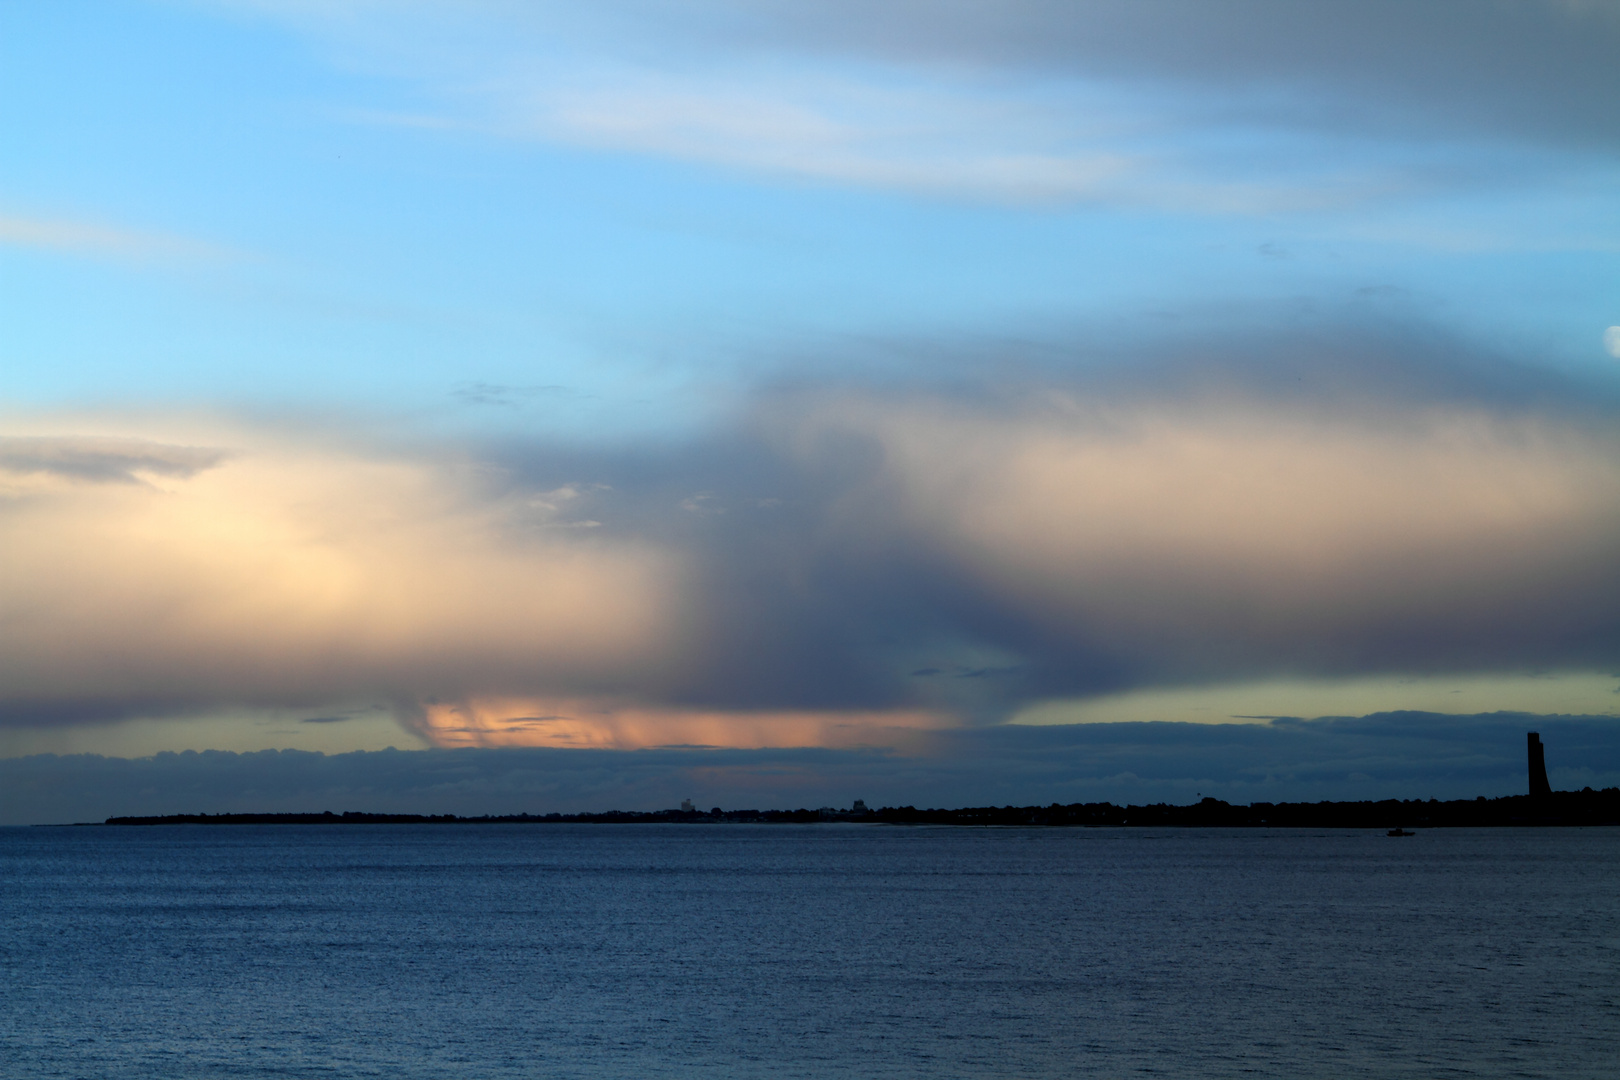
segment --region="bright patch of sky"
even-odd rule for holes
[[[1411,710],[1445,714],[1484,713],[1502,711],[1546,712],[1595,716],[1620,716],[1620,678],[1597,674],[1542,673],[1456,676],[1365,677],[1352,679],[1276,679],[1234,685],[1145,690],[1081,700],[1043,702],[1024,709],[1008,722],[1018,724],[1060,724],[1158,721],[1192,723],[1260,723],[1279,717],[1361,716],[1380,712]]]

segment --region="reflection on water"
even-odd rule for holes
[[[1620,1057],[1620,830],[1433,830],[1395,841],[1380,832],[918,829],[832,826],[204,827],[0,830],[0,1056],[7,1076],[177,1077],[1116,1076],[1603,1076]]]

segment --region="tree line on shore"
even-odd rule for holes
[[[1210,797],[1189,805],[1156,804],[1119,806],[1109,802],[922,810],[912,806],[843,810],[833,808],[782,810],[677,810],[463,816],[349,812],[189,814],[111,817],[105,825],[541,824],[614,824],[637,823],[702,824],[805,824],[831,821],[894,825],[1132,827],[1405,828],[1620,824],[1620,788],[1465,800],[1403,800],[1232,804]]]

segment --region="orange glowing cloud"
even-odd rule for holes
[[[434,703],[423,706],[414,728],[436,746],[523,746],[622,750],[675,745],[746,748],[894,746],[897,741],[915,741],[917,734],[952,726],[949,717],[920,710],[845,712],[783,711],[733,712],[615,704],[597,700],[545,700],[493,697],[477,697],[454,703]]]

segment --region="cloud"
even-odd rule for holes
[[[609,78],[593,74],[586,85],[529,89],[522,98],[528,110],[505,121],[516,131],[608,149],[622,149],[767,173],[929,194],[1036,203],[1099,199],[1121,200],[1143,183],[1141,161],[1106,146],[1077,144],[1061,119],[1021,101],[991,101],[961,93],[886,90],[876,85],[852,89],[846,80],[804,79],[786,86],[745,77],[701,82],[688,75],[625,72]],[[986,130],[1023,129],[1023,139],[984,140]]]
[[[1620,405],[1607,385],[1458,359],[1422,341],[1344,333],[1327,348],[1300,341],[1255,345],[1241,363],[1209,341],[1200,355],[1066,370],[965,364],[996,381],[873,385],[825,380],[761,391],[721,424],[690,440],[592,446],[510,436],[478,444],[428,437],[384,443],[247,423],[205,431],[151,419],[82,427],[96,437],[25,434],[0,445],[0,540],[8,554],[0,574],[0,724],[37,727],[257,708],[341,716],[347,703],[388,701],[407,729],[440,746],[891,745],[899,732],[998,722],[1045,701],[1272,681],[1609,671],[1620,642]]]
[[[1313,671],[1536,662],[1538,648],[1597,664],[1615,643],[1616,551],[1620,544],[1620,448],[1609,433],[1574,432],[1538,417],[1503,418],[1461,407],[1426,410],[1407,415],[1346,416],[1244,401],[1116,406],[1081,403],[991,411],[955,403],[865,402],[843,398],[820,405],[793,433],[796,444],[811,446],[832,436],[874,441],[883,467],[848,497],[860,508],[848,527],[857,534],[874,525],[922,545],[1010,615],[1069,654],[1108,656],[1124,670],[1192,679],[1265,669]]]
[[[124,439],[23,439],[7,444],[7,464],[54,471],[0,503],[0,542],[7,552],[0,588],[8,618],[0,628],[1,714],[18,722],[201,710],[225,704],[308,707],[377,694],[409,699],[532,685],[585,689],[630,667],[654,671],[678,658],[682,645],[670,622],[682,572],[678,555],[637,540],[586,540],[595,530],[551,530],[564,515],[495,490],[475,462],[428,461],[313,445],[298,434],[233,431],[233,456]],[[164,474],[164,487],[127,482],[142,469]],[[83,477],[126,482],[85,484]]]
[[[413,80],[430,89],[430,108],[386,119],[431,129],[450,127],[691,161],[754,173],[947,197],[1025,204],[1092,202],[1222,215],[1329,210],[1456,187],[1522,183],[1526,176],[1600,170],[1620,146],[1620,126],[1607,103],[1620,95],[1613,55],[1620,44],[1620,15],[1611,5],[1534,2],[1494,5],[1460,20],[1450,3],[1379,0],[1351,8],[1253,0],[1215,6],[1184,0],[1146,6],[1111,0],[1083,2],[745,4],[729,0],[674,6],[644,2],[331,7],[260,0],[224,6],[279,18],[307,32],[342,65]]]
[[[144,476],[184,479],[221,464],[229,455],[224,449],[167,445],[144,440],[101,437],[54,437],[0,436],[0,483],[11,484],[37,480],[68,479],[90,482],[138,484]]]
[[[1616,359],[1620,359],[1620,326],[1611,326],[1604,331],[1603,338],[1603,343],[1607,352]]]
[[[8,215],[0,215],[0,245],[12,245],[66,253],[127,260],[192,261],[220,259],[228,253],[213,245],[183,237],[128,229],[89,222]]]
[[[495,406],[515,408],[537,399],[573,396],[576,392],[572,388],[560,385],[514,386],[481,382],[459,384],[450,395],[464,404]]]
[[[845,806],[858,797],[873,805],[959,806],[1091,802],[1192,802],[1201,794],[1239,803],[1293,800],[1500,796],[1525,792],[1524,731],[1541,731],[1553,785],[1562,789],[1620,784],[1620,726],[1611,718],[1500,713],[1463,716],[1395,713],[1360,717],[1233,726],[1145,723],[939,731],[904,749],[487,749],[358,752],[332,755],[296,751],[165,753],[142,759],[46,755],[0,760],[0,824],[101,820],[120,814],[351,810],[463,814],[667,809],[687,798],[728,809]]]
[[[1146,6],[1125,0],[1019,0],[993,5],[905,0],[874,4],[840,0],[808,7],[792,3],[744,4],[723,0],[681,10],[687,34],[738,48],[868,56],[891,62],[1054,77],[1075,75],[1198,88],[1214,110],[1246,104],[1253,115],[1269,111],[1272,123],[1327,123],[1401,130],[1473,127],[1531,141],[1555,140],[1620,149],[1620,123],[1606,104],[1620,93],[1620,76],[1611,60],[1620,37],[1620,7],[1606,1],[1531,0],[1476,8],[1463,18],[1444,0],[1375,0],[1349,7],[1270,0],[1238,0],[1214,6],[1194,0],[1170,0]],[[657,5],[629,4],[627,8],[665,32],[680,32],[656,17]]]
[[[952,718],[918,710],[875,712],[754,712],[645,707],[604,700],[545,700],[473,697],[456,703],[427,703],[412,719],[412,729],[434,746],[539,746],[628,750],[666,746],[717,746],[741,748],[858,746],[905,741],[911,733],[952,726]]]
[[[998,387],[815,385],[760,393],[741,415],[687,444],[601,449],[530,441],[367,445],[248,425],[201,439],[27,436],[0,444],[11,485],[1,502],[0,717],[9,725],[70,724],[259,706],[337,715],[348,700],[390,701],[403,724],[438,745],[872,745],[902,730],[999,721],[1043,700],[1258,680],[1608,669],[1620,643],[1620,463],[1613,406],[1599,389],[1526,376],[1467,377],[1418,355],[1286,368],[1264,354],[1244,368],[1139,365],[1085,376],[1035,371]]]

